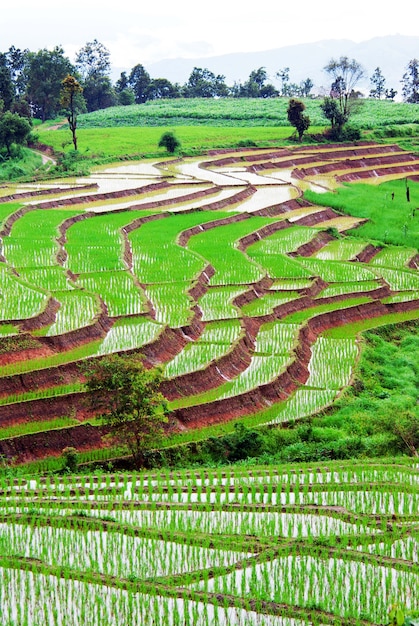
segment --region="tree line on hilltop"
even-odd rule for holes
[[[309,76],[299,84],[290,82],[290,69],[286,67],[278,70],[274,76],[280,83],[279,90],[272,84],[264,67],[253,70],[245,82],[227,86],[224,75],[216,75],[207,68],[194,67],[186,83],[182,85],[170,82],[167,78],[152,78],[142,64],[137,64],[128,72],[122,72],[113,85],[110,76],[111,72],[110,51],[96,39],[85,44],[76,54],[74,64],[66,56],[62,47],[56,45],[52,50],[42,49],[36,52],[10,47],[8,51],[0,54],[0,148],[6,148],[8,154],[13,143],[22,143],[30,132],[31,119],[35,118],[44,121],[60,115],[66,115],[73,134],[74,146],[77,150],[75,130],[77,114],[95,111],[117,105],[141,104],[151,100],[167,98],[270,98],[277,97],[302,98],[312,96],[313,82]],[[367,74],[356,60],[342,57],[338,60],[332,59],[324,69],[331,79],[330,91],[324,98],[322,109],[325,116],[330,122],[335,135],[339,134],[350,117],[351,105],[362,96],[356,89],[357,82]],[[419,103],[419,60],[411,59],[402,78],[402,96],[405,102]],[[371,86],[369,97],[379,99],[386,98],[392,100],[398,92],[388,87],[381,70],[378,66],[370,78]],[[307,119],[299,118],[296,128],[300,138],[307,126]],[[289,121],[293,123],[294,110]]]

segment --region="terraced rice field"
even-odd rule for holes
[[[3,624],[73,626],[80,623],[92,626],[128,624],[179,626],[370,626],[386,624],[389,607],[396,601],[408,609],[415,607],[419,585],[419,467],[412,459],[376,464],[343,462],[302,467],[255,467],[251,470],[232,468],[174,473],[74,476],[3,480],[0,484],[0,603]]]
[[[350,325],[367,319],[382,323],[419,317],[418,250],[413,248],[377,247],[344,234],[363,220],[339,215],[329,207],[313,206],[302,198],[303,189],[333,189],[343,180],[405,178],[419,175],[419,161],[395,146],[364,143],[353,145],[224,151],[203,157],[133,163],[102,169],[86,179],[58,181],[0,189],[0,454],[15,463],[58,455],[66,445],[76,446],[80,452],[107,447],[106,430],[90,413],[78,364],[116,351],[142,352],[146,366],[164,365],[166,378],[162,387],[172,410],[172,432],[249,417],[255,424],[288,422],[308,415],[331,403],[350,380],[358,354],[358,340]],[[345,340],[324,333],[342,325],[348,329]]]

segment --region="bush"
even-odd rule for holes
[[[173,132],[167,132],[162,135],[158,144],[158,147],[165,147],[169,153],[173,154],[181,145],[179,141],[176,137]]]

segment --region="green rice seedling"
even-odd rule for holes
[[[341,339],[332,339],[320,336],[316,341],[312,347],[312,356],[309,363],[309,367],[310,375],[306,382],[306,387],[315,387],[329,389],[339,389],[349,384],[356,359],[358,355],[358,347],[355,338]]]
[[[329,261],[325,261],[320,259],[300,257],[299,262],[310,272],[312,276],[319,276],[327,282],[337,283],[364,281],[371,281],[375,280],[375,273],[369,269],[364,265],[347,262]]]
[[[404,268],[409,262],[418,252],[417,248],[407,248],[399,246],[387,246],[381,250],[369,261],[369,265],[377,266],[381,266],[393,268]]]
[[[233,304],[233,300],[240,295],[246,292],[247,288],[243,287],[223,286],[218,287],[212,287],[201,296],[198,303],[202,313],[202,317],[203,321],[211,321],[232,319],[241,317],[239,309]]]
[[[130,233],[129,238],[133,255],[133,270],[141,283],[158,283],[172,281],[176,282],[193,281],[205,267],[207,263],[202,256],[178,244],[179,237],[183,231],[201,224],[205,224],[221,217],[218,213],[216,219],[213,212],[198,211],[191,213],[170,214],[164,218],[164,224],[161,220],[149,221]]]
[[[318,295],[317,298],[323,298],[330,297],[347,294],[358,292],[364,292],[371,291],[377,289],[381,286],[378,280],[374,281],[369,280],[350,283],[352,282],[336,283],[326,286]]]
[[[291,292],[283,293],[274,291],[266,293],[260,297],[246,304],[242,308],[242,314],[253,317],[268,315],[273,312],[274,308],[301,297],[298,292]]]
[[[175,328],[187,325],[190,321],[192,316],[192,301],[187,292],[190,283],[165,283],[161,284],[146,285],[145,292],[152,304],[155,314],[156,321],[162,324],[166,324],[171,327]]]
[[[126,315],[134,315],[146,312],[146,301],[145,296],[141,289],[135,283],[133,276],[126,272],[121,271],[117,272],[98,272],[80,276],[77,280],[77,285],[89,292],[99,295],[101,299],[105,304],[110,317],[116,317]]]
[[[65,271],[64,268],[57,266],[49,266],[47,267],[25,268],[19,268],[19,276],[26,283],[31,286],[37,286],[49,292],[70,290],[75,288],[75,284],[70,280]]]
[[[293,421],[314,414],[332,403],[336,396],[336,389],[308,389],[303,386],[296,391],[289,399],[272,407],[263,413],[267,423],[276,424]]]
[[[54,293],[54,297],[59,301],[60,307],[56,314],[56,320],[49,328],[46,333],[47,336],[54,336],[69,332],[93,323],[100,310],[97,297],[79,290]]]
[[[156,339],[162,330],[162,326],[154,321],[141,317],[133,317],[126,319],[121,319],[116,321],[108,332],[105,338],[101,341],[97,347],[96,355],[100,355],[109,354],[129,350],[136,349]]]
[[[394,269],[378,266],[373,268],[377,275],[385,280],[393,291],[398,291],[419,290],[419,274],[413,270]]]
[[[363,242],[358,240],[344,239],[339,239],[329,242],[319,250],[312,255],[312,258],[320,259],[325,261],[329,260],[334,261],[349,261],[357,256],[366,246],[368,242]]]
[[[210,285],[221,285],[246,284],[258,281],[265,275],[262,268],[243,253],[238,250],[237,243],[241,238],[274,221],[270,219],[255,216],[248,219],[224,225],[191,237],[188,243],[188,248],[207,260],[215,269],[215,273],[210,281]]]
[[[257,335],[255,349],[255,353],[262,354],[289,354],[295,346],[298,339],[299,324],[286,324],[279,321],[275,321],[262,325]]]
[[[77,211],[65,209],[51,209],[47,210],[37,209],[25,213],[13,224],[10,234],[3,239],[3,253],[8,262],[15,267],[24,268],[36,268],[40,266],[49,266],[55,264],[58,250],[57,239],[59,235],[59,226],[65,219],[78,215]]]
[[[6,266],[0,264],[0,320],[14,320],[30,318],[39,314],[46,306],[48,301],[48,297],[46,293],[40,290],[30,287],[11,273]]]

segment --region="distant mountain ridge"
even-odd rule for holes
[[[235,82],[240,83],[246,82],[251,71],[265,66],[270,81],[279,89],[279,82],[275,77],[276,72],[286,67],[290,67],[290,82],[298,84],[309,76],[314,82],[314,92],[320,92],[330,86],[330,80],[323,69],[330,59],[345,56],[356,59],[365,68],[367,77],[358,87],[367,96],[371,87],[370,79],[376,67],[380,68],[386,80],[386,88],[393,88],[401,94],[401,80],[410,60],[419,57],[419,37],[412,36],[393,35],[378,37],[358,43],[344,39],[333,39],[304,44],[298,44],[260,52],[234,53],[218,56],[187,59],[183,58],[162,60],[144,67],[152,78],[166,78],[174,83],[185,84],[194,67],[207,68],[216,75],[221,74],[226,77],[226,83],[231,87]]]

